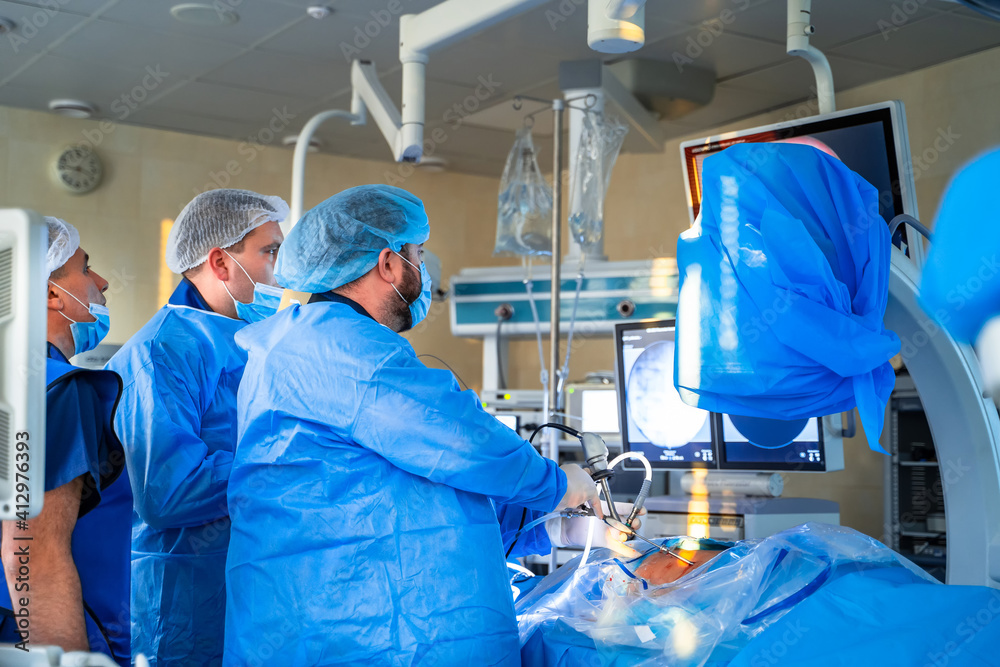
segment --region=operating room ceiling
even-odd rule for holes
[[[173,2],[161,0],[0,0],[0,15],[18,24],[15,32],[0,36],[0,105],[45,110],[52,98],[78,98],[97,105],[99,119],[237,140],[265,140],[275,143],[299,130],[312,114],[328,108],[350,108],[350,57],[373,60],[390,95],[399,103],[398,12],[418,13],[439,0],[329,0],[333,13],[320,21],[305,13],[312,0],[212,0],[216,6],[231,7],[240,17],[233,25],[209,27],[179,22],[169,14]],[[498,176],[514,138],[508,126],[520,122],[510,105],[515,94],[550,98],[558,94],[557,73],[559,61],[600,57],[586,45],[586,3],[582,0],[556,0],[432,55],[427,70],[427,136],[440,127],[435,155],[445,159],[449,170]],[[807,99],[814,84],[806,61],[787,57],[784,44],[786,0],[647,0],[645,47],[630,56],[663,61],[666,71],[691,66],[714,70],[718,82],[712,103],[674,122],[660,121],[667,136],[679,136]],[[838,90],[844,90],[1000,45],[1000,23],[945,0],[813,0],[814,44],[829,56]],[[389,150],[374,124],[362,128],[331,120],[318,134],[324,152],[390,162]],[[458,117],[493,107],[493,111],[456,123]]]

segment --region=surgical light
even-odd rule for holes
[[[642,47],[645,39],[644,22],[644,7],[642,3],[601,0],[588,0],[588,44],[595,52],[615,54],[629,53]]]

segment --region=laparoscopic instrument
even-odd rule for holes
[[[603,520],[608,526],[629,536],[647,543],[681,561],[689,565],[696,564],[671,550],[640,535],[632,526],[640,513],[649,494],[652,481],[652,470],[646,458],[639,452],[625,452],[608,462],[609,451],[603,439],[595,433],[581,432],[561,424],[549,423],[541,425],[538,430],[548,427],[560,430],[580,440],[585,461],[584,466],[599,486],[608,504],[609,516],[605,516]],[[628,516],[623,520],[619,514],[612,499],[609,483],[614,474],[614,468],[628,457],[639,461],[645,466],[645,478]],[[591,508],[581,508],[562,513],[562,516],[573,516],[578,517],[595,515]]]

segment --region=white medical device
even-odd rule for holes
[[[45,304],[46,276],[47,228],[40,215],[26,210],[0,209],[0,519],[8,520],[32,518],[41,512],[44,493],[45,445],[46,337],[47,323]]]

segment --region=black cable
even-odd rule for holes
[[[499,389],[504,390],[507,388],[502,356],[502,345],[501,328],[504,320],[499,317],[497,321],[496,346],[497,363],[498,371]]]
[[[510,555],[520,535],[524,525],[526,518],[527,508],[523,508],[519,526],[518,530],[515,534],[515,537],[507,551],[505,556],[505,560],[510,557]]]
[[[582,433],[570,427],[561,424],[549,422],[541,425],[537,427],[529,438],[529,442],[533,442],[534,436],[544,428],[553,428],[564,432],[577,438],[582,438]]]
[[[533,439],[542,429],[547,427],[557,429],[579,438],[582,434],[574,429],[557,423],[546,423],[537,427],[533,432],[529,438],[529,443],[533,443]],[[514,547],[521,534],[525,522],[527,509],[523,508],[522,514],[518,530],[515,534],[515,537],[507,551],[505,556],[505,560],[510,557]]]
[[[425,353],[425,354],[418,355],[418,358],[427,357],[435,359],[441,363],[446,367],[453,373],[458,381],[464,386],[466,390],[469,388],[468,386],[451,366],[441,358],[434,355]]]

